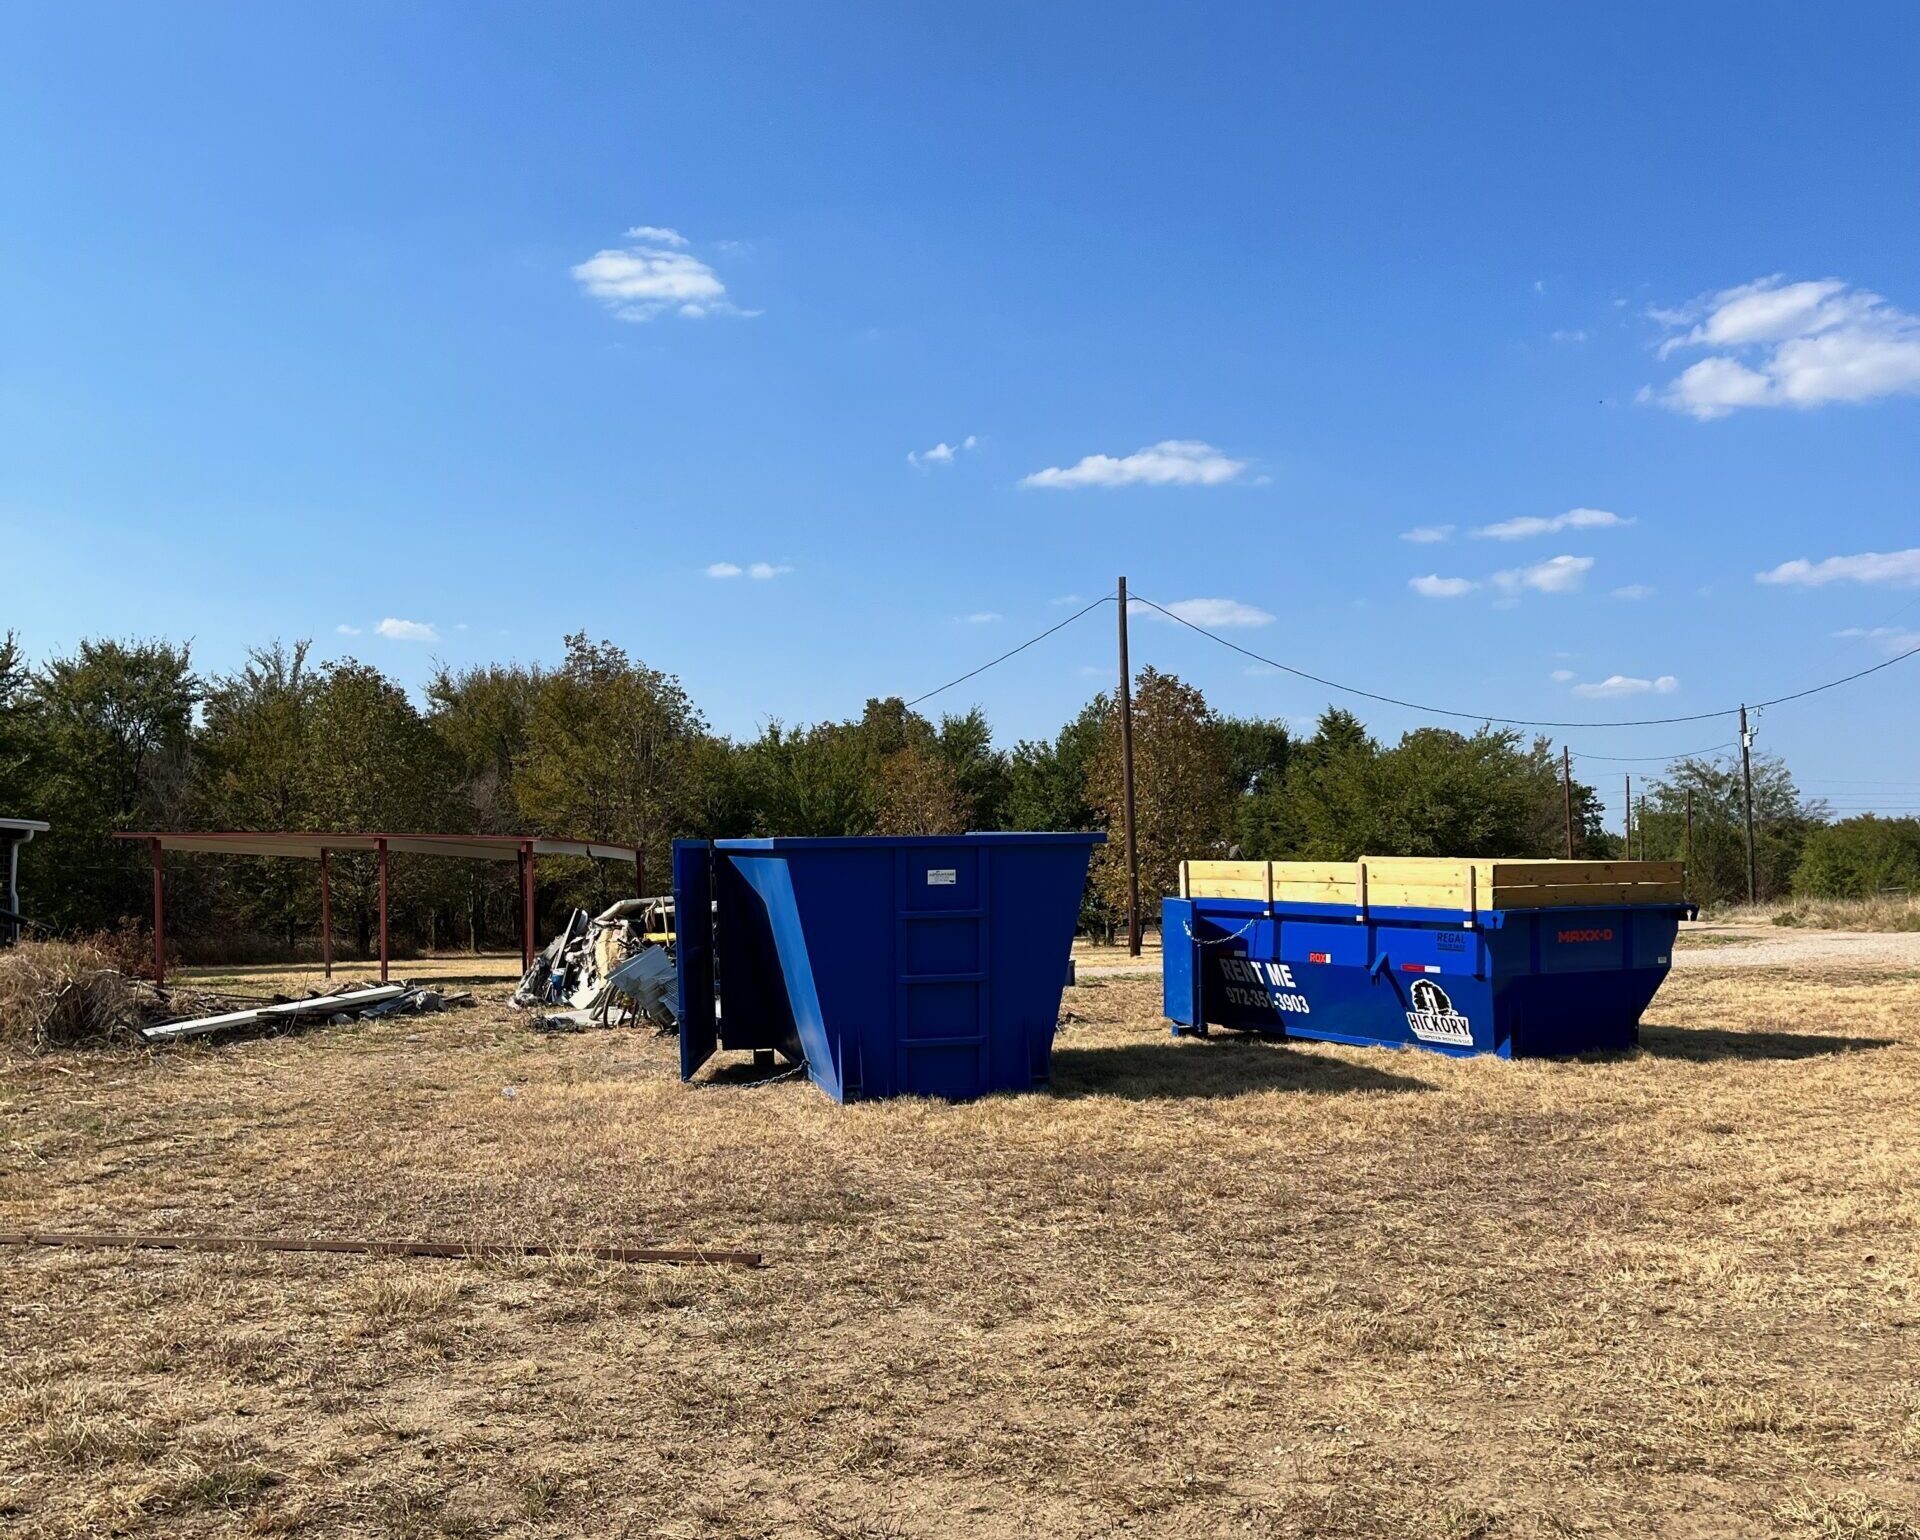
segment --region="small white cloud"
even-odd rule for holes
[[[1082,602],[1080,594],[1066,594],[1052,598],[1048,601],[1050,605],[1058,607],[1078,604]]]
[[[431,642],[438,639],[437,629],[430,623],[394,618],[384,618],[378,622],[374,629],[381,636],[387,639],[414,642]]]
[[[1167,604],[1165,608],[1173,616],[1197,626],[1209,629],[1264,626],[1276,619],[1272,614],[1249,604],[1229,598],[1191,598]],[[1166,616],[1147,606],[1134,602],[1131,606],[1133,612],[1164,620]]]
[[[1575,508],[1565,513],[1549,517],[1531,516],[1518,517],[1479,528],[1472,532],[1476,537],[1503,540],[1513,540],[1560,532],[1569,529],[1589,529],[1625,526],[1633,521],[1606,510],[1586,508]]]
[[[1640,396],[1706,421],[1745,407],[1812,407],[1835,401],[1857,402],[1920,390],[1920,318],[1892,305],[1878,295],[1835,278],[1790,283],[1777,274],[1702,297],[1683,307],[1649,310],[1650,317],[1674,332],[1657,349],[1661,359],[1693,346],[1719,350],[1691,365],[1660,391],[1644,388]]]
[[[957,445],[942,441],[926,451],[909,451],[906,457],[908,464],[917,467],[923,467],[952,464],[960,453],[975,449],[978,441],[976,435],[968,434]]]
[[[1678,690],[1678,679],[1670,675],[1663,675],[1650,679],[1615,674],[1597,682],[1580,683],[1573,686],[1572,695],[1585,698],[1607,698],[1651,693],[1668,694]]]
[[[1491,579],[1495,586],[1509,596],[1516,596],[1524,589],[1544,593],[1563,593],[1577,590],[1582,584],[1585,574],[1594,564],[1593,557],[1561,555],[1527,567],[1496,572]]]
[[[1004,616],[998,612],[988,611],[978,611],[959,617],[964,624],[979,625],[997,623],[1003,620]]]
[[[1611,596],[1617,599],[1633,601],[1650,597],[1656,592],[1652,586],[1644,584],[1630,584],[1614,588],[1611,592]]]
[[[1442,543],[1449,539],[1455,531],[1456,526],[1452,524],[1443,524],[1416,527],[1402,533],[1399,538],[1404,541],[1417,544]]]
[[[1246,461],[1233,459],[1204,442],[1196,440],[1166,440],[1118,458],[1102,454],[1088,455],[1069,467],[1050,467],[1023,477],[1020,486],[1063,489],[1096,486],[1111,487],[1135,485],[1223,485],[1239,479],[1248,467]]]
[[[740,577],[744,569],[736,563],[721,561],[707,565],[704,575],[716,579],[728,579]]]
[[[691,320],[716,315],[753,316],[760,312],[740,310],[729,298],[725,284],[709,264],[687,251],[688,241],[679,232],[661,227],[637,226],[627,231],[628,246],[602,250],[569,271],[587,294],[603,303],[620,319],[644,323],[670,311]]]
[[[1574,679],[1575,675],[1573,671],[1566,669],[1557,669],[1551,672],[1550,678],[1556,683],[1565,683]]]
[[[1852,627],[1833,633],[1838,638],[1871,640],[1880,650],[1890,655],[1904,654],[1920,646],[1920,631],[1898,626],[1882,626],[1868,628]]]
[[[341,623],[335,627],[336,633],[347,636],[353,636],[362,634],[362,628],[351,624]]]
[[[1411,578],[1407,586],[1423,597],[1433,599],[1449,599],[1463,596],[1479,586],[1476,582],[1464,577],[1431,574]]]
[[[770,563],[757,560],[748,567],[747,572],[750,579],[766,581],[790,573],[793,569],[788,565]]]
[[[1833,556],[1817,562],[1802,559],[1792,560],[1756,575],[1756,581],[1767,584],[1787,584],[1818,587],[1837,582],[1903,587],[1920,586],[1920,547],[1885,553],[1869,552],[1846,556]]]
[[[1563,329],[1553,331],[1550,335],[1550,339],[1556,343],[1569,344],[1576,344],[1585,342],[1589,336],[1584,329]]]

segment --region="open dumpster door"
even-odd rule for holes
[[[712,858],[710,845],[703,841],[675,841],[673,849],[673,890],[675,899],[677,984],[676,993],[681,1078],[686,1081],[718,1049],[713,945]]]

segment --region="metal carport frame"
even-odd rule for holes
[[[452,858],[519,862],[523,967],[531,967],[534,954],[532,862],[536,856],[553,855],[631,863],[635,869],[636,893],[644,897],[644,861],[640,848],[599,842],[517,835],[463,834],[185,831],[117,833],[115,839],[147,842],[151,850],[154,912],[154,963],[156,979],[165,979],[165,953],[163,853],[168,850],[227,855],[246,855],[319,860],[320,872],[323,961],[328,978],[332,972],[330,854],[337,851],[371,851],[377,854],[379,878],[379,978],[388,979],[388,858],[390,853],[434,855]]]

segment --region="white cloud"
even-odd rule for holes
[[[1838,638],[1870,640],[1881,650],[1890,655],[1902,654],[1920,647],[1920,632],[1905,627],[1884,625],[1868,628],[1852,627],[1833,633]]]
[[[341,623],[335,627],[336,633],[347,636],[362,635],[362,628],[351,624]]]
[[[1609,511],[1582,507],[1552,517],[1530,516],[1518,517],[1479,528],[1472,532],[1477,537],[1504,540],[1520,539],[1572,529],[1587,529],[1625,526],[1634,522]]]
[[[731,302],[724,282],[707,263],[687,251],[688,240],[678,232],[660,227],[636,226],[627,231],[628,246],[604,249],[569,270],[588,295],[602,301],[620,319],[644,323],[669,312],[692,320],[714,315],[753,316],[760,312],[742,310]]]
[[[1624,600],[1641,600],[1652,596],[1656,592],[1652,586],[1644,584],[1628,584],[1611,590],[1612,597]]]
[[[1052,598],[1047,602],[1051,605],[1059,607],[1081,603],[1081,596],[1076,593],[1071,593]]]
[[[1574,679],[1575,675],[1573,671],[1566,669],[1557,669],[1552,671],[1550,678],[1556,683],[1565,683]]]
[[[908,463],[916,467],[952,464],[959,453],[975,449],[977,445],[977,436],[969,434],[956,445],[950,445],[943,440],[927,451],[909,451],[906,457]]]
[[[1670,675],[1663,675],[1650,679],[1614,674],[1601,681],[1573,685],[1572,694],[1585,698],[1608,698],[1650,693],[1668,694],[1678,690],[1678,679]]]
[[[1408,586],[1421,596],[1432,599],[1444,599],[1460,597],[1480,586],[1472,580],[1462,577],[1451,577],[1430,574],[1410,579]]]
[[[1166,440],[1118,458],[1102,454],[1088,455],[1070,467],[1050,467],[1025,476],[1019,484],[1024,487],[1075,488],[1091,486],[1166,485],[1222,485],[1239,479],[1248,466],[1246,461],[1232,459],[1203,441],[1193,440]]]
[[[998,612],[988,611],[978,611],[959,617],[965,624],[976,625],[997,623],[1003,620],[1004,616]]]
[[[714,579],[730,580],[744,576],[757,580],[769,580],[793,571],[792,566],[759,561],[744,566],[730,561],[720,561],[709,564],[705,569],[705,575]]]
[[[1890,553],[1868,552],[1855,555],[1830,557],[1816,563],[1805,559],[1790,560],[1756,576],[1756,581],[1768,584],[1790,584],[1817,587],[1840,581],[1902,587],[1920,586],[1920,547]]]
[[[415,642],[429,642],[438,640],[437,629],[430,623],[394,618],[382,618],[374,628],[378,635],[388,639]]]
[[[1263,626],[1273,622],[1275,616],[1257,607],[1229,598],[1191,598],[1167,604],[1165,608],[1173,616],[1197,626],[1210,629]],[[1152,608],[1135,601],[1131,605],[1132,612],[1164,620],[1168,617]]]
[[[1558,343],[1573,344],[1586,342],[1588,335],[1584,329],[1564,329],[1553,331],[1550,335],[1551,340]]]
[[[1407,542],[1418,544],[1441,543],[1449,539],[1457,527],[1452,524],[1418,526],[1401,534],[1400,539]]]
[[[1493,573],[1491,581],[1504,593],[1515,596],[1524,588],[1543,593],[1558,593],[1574,591],[1581,587],[1585,574],[1594,564],[1593,557],[1560,555],[1530,566]]]
[[[1657,349],[1661,359],[1694,346],[1719,350],[1689,366],[1660,391],[1645,387],[1640,396],[1704,420],[1724,416],[1741,407],[1780,406],[1812,407],[1834,401],[1861,401],[1920,390],[1920,318],[1892,305],[1878,295],[1835,278],[1787,283],[1780,274],[1710,294],[1680,308],[1650,310],[1650,317],[1675,331]]]

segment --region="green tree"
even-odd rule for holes
[[[1089,799],[1089,774],[1100,745],[1110,700],[1100,693],[1061,729],[1053,741],[1021,740],[1009,756],[1007,793],[1003,811],[1004,826],[1010,829],[1044,831],[1090,830],[1099,826],[1099,817]]]
[[[403,689],[375,668],[347,658],[325,668],[315,691],[310,733],[311,828],[323,832],[461,832],[471,825],[455,793],[454,760]],[[433,941],[435,915],[459,901],[463,887],[456,863],[417,856],[390,857],[390,932]],[[336,913],[352,925],[362,956],[369,954],[378,911],[377,861],[372,855],[359,853],[337,856],[332,865]]]
[[[1149,666],[1137,676],[1133,708],[1135,823],[1143,924],[1157,908],[1158,897],[1177,891],[1179,864],[1184,859],[1216,857],[1225,852],[1232,799],[1227,748],[1215,717],[1199,689]],[[1127,897],[1127,873],[1123,845],[1123,783],[1118,710],[1110,708],[1089,781],[1089,799],[1108,830],[1110,841],[1095,854],[1093,881],[1103,905],[1123,915]]]
[[[52,833],[27,845],[22,856],[24,878],[35,893],[35,918],[57,927],[102,926],[148,911],[146,853],[106,838],[115,831],[185,827],[191,803],[193,709],[202,691],[186,647],[159,641],[82,641],[74,654],[52,660],[33,679],[29,708],[39,769],[33,794],[37,814],[53,824]],[[182,885],[180,910],[191,913],[190,892]]]
[[[740,752],[741,775],[759,834],[821,837],[869,834],[877,824],[879,800],[867,738],[858,724],[828,722],[794,730],[773,722]]]
[[[213,829],[256,831],[305,830],[312,828],[314,765],[311,737],[320,681],[306,665],[310,644],[302,639],[288,649],[278,642],[251,652],[244,668],[213,680],[207,689],[197,748],[200,824]],[[218,863],[216,879],[223,908],[237,928],[269,928],[290,951],[298,934],[313,925],[318,910],[314,881],[305,861],[243,860]]]
[[[976,706],[963,714],[942,716],[934,746],[936,756],[949,771],[960,802],[960,828],[991,829],[1002,827],[1009,789],[1008,757],[993,746],[991,727],[984,712]]]
[[[1793,877],[1794,893],[1835,898],[1866,898],[1884,892],[1920,893],[1920,820],[1913,817],[1887,818],[1866,814],[1809,829]]]
[[[968,801],[952,763],[942,754],[911,744],[884,758],[880,768],[880,797],[875,832],[888,835],[938,835],[962,833],[967,828]]]
[[[1744,901],[1748,892],[1744,797],[1739,759],[1732,755],[1715,759],[1682,759],[1645,788],[1645,816],[1636,815],[1635,855],[1651,859],[1686,859],[1686,796],[1692,792],[1692,856],[1689,865],[1689,892],[1694,899],[1710,903]],[[1824,804],[1803,800],[1784,761],[1758,753],[1752,759],[1758,886],[1762,900],[1787,894],[1809,834],[1826,819]]]
[[[513,784],[521,810],[534,832],[621,844],[641,851],[646,885],[659,886],[669,869],[671,839],[691,826],[690,771],[707,726],[677,678],[632,659],[611,642],[592,643],[581,632],[567,637],[563,666],[543,679],[527,717],[525,749],[517,763]],[[593,862],[593,871],[580,873],[568,891],[581,901],[600,903],[609,898],[608,874]]]

